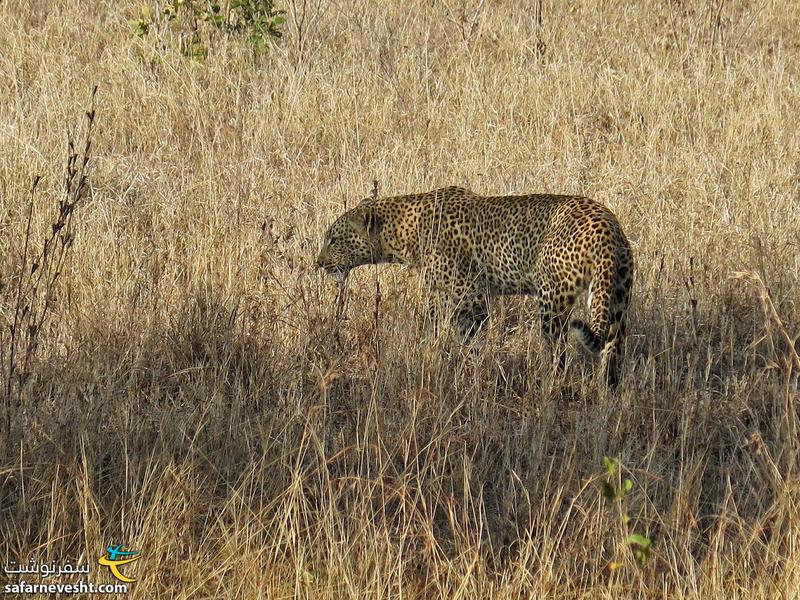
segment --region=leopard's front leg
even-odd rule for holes
[[[467,343],[485,331],[489,317],[488,298],[485,293],[481,293],[475,276],[470,273],[468,268],[464,263],[435,252],[427,260],[422,270],[422,282],[429,296],[429,316],[437,328],[442,322],[448,322],[454,329],[461,343]]]

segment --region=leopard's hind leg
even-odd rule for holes
[[[633,261],[631,252],[626,240],[622,239],[613,247],[607,248],[603,255],[595,262],[590,298],[590,324],[577,320],[572,322],[570,328],[585,349],[601,356],[600,373],[610,387],[615,388],[619,382],[619,373],[623,350],[623,343],[626,330],[626,322],[633,272]]]

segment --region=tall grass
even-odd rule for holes
[[[134,35],[127,21],[137,16],[140,2],[11,2],[0,3],[0,359],[5,395],[0,422],[0,556],[12,560],[94,562],[109,542],[141,550],[131,597],[495,598],[795,598],[800,585],[798,514],[797,335],[800,331],[800,180],[798,3],[788,2],[498,2],[290,3],[281,45],[257,56],[246,39],[220,35],[202,60],[189,61],[164,37]],[[336,215],[370,193],[375,179],[385,195],[459,184],[487,194],[542,191],[591,195],[614,209],[634,245],[637,268],[622,389],[609,395],[594,385],[587,357],[573,351],[565,378],[551,382],[542,366],[535,302],[511,297],[495,303],[485,344],[465,351],[431,336],[424,327],[424,297],[412,272],[394,266],[359,270],[350,278],[343,306],[337,307],[337,289],[312,267],[323,230]],[[17,289],[26,289],[24,241],[40,249],[63,197],[66,140],[83,138],[90,91],[98,88],[86,187],[71,227],[73,240],[59,271],[26,378],[9,379]],[[625,499],[626,524],[601,495],[603,456],[617,457],[635,486]],[[649,563],[641,568],[624,540],[634,530],[654,540]]]

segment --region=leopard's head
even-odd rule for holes
[[[362,265],[375,263],[381,260],[380,244],[378,238],[381,222],[380,218],[376,215],[372,206],[365,202],[353,209],[345,213],[333,223],[327,233],[321,250],[316,261],[317,266],[322,268],[338,282],[343,282],[352,268]]]

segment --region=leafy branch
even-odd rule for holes
[[[605,456],[603,460],[603,466],[607,478],[601,482],[601,493],[606,500],[611,503],[622,503],[628,493],[632,491],[634,486],[630,478],[621,479],[621,466],[619,461]],[[643,567],[647,564],[652,548],[652,541],[644,535],[635,532],[628,534],[625,538],[625,544],[630,547],[638,564]],[[626,532],[631,518],[621,509],[622,526]],[[623,564],[613,561],[609,565],[609,569],[613,571],[619,569]]]

